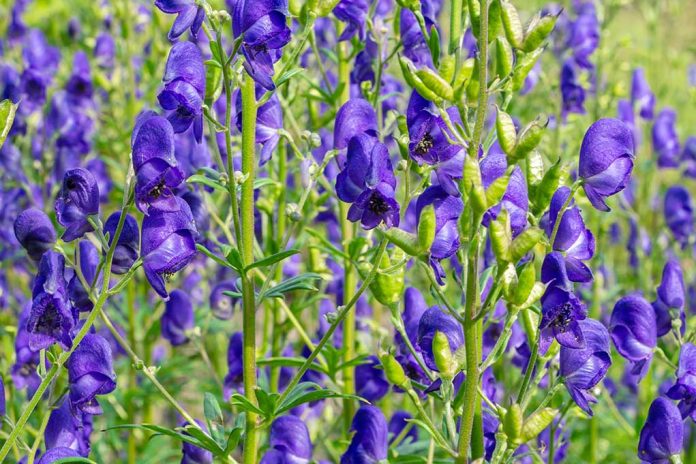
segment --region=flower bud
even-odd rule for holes
[[[403,389],[407,389],[410,382],[408,378],[405,374],[404,369],[391,353],[386,353],[380,356],[380,359],[386,378],[390,383]]]
[[[436,232],[436,216],[434,206],[430,204],[422,209],[419,220],[417,232],[418,234],[418,245],[421,250],[429,250],[435,238]]]
[[[457,370],[456,362],[451,351],[449,341],[447,337],[443,332],[437,331],[433,337],[432,346],[434,361],[442,377],[450,379],[453,378]]]

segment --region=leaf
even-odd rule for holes
[[[204,413],[205,417],[208,422],[208,426],[213,434],[220,426],[224,426],[224,419],[222,411],[215,396],[208,392],[205,392],[204,397]]]
[[[65,464],[78,463],[97,464],[96,462],[90,459],[83,457],[69,457],[65,458],[62,458],[55,461],[51,461],[55,464]]]
[[[238,407],[246,412],[252,412],[263,416],[264,412],[252,403],[244,396],[238,393],[236,393],[231,396],[230,401],[231,404]]]
[[[281,75],[275,83],[277,88],[278,87],[279,87],[289,80],[294,76],[299,74],[305,72],[305,69],[301,68],[295,68],[287,71],[282,75]]]
[[[201,441],[194,437],[162,426],[149,424],[125,424],[121,425],[117,425],[108,427],[104,431],[119,429],[139,429],[146,430],[157,433],[159,435],[166,435],[202,448],[208,449]]]
[[[16,110],[18,105],[12,103],[10,100],[7,99],[0,102],[0,148],[3,146],[6,139],[12,126],[15,116]]]
[[[243,267],[241,255],[238,249],[224,244],[221,248],[228,262],[232,267],[234,269],[241,273]]]
[[[194,174],[187,179],[187,183],[199,183],[220,191],[227,192],[227,188],[220,183],[203,175],[198,174]]]
[[[201,244],[196,244],[196,249],[210,258],[217,263],[225,267],[235,269],[232,264],[216,255],[210,250]]]
[[[253,186],[254,190],[255,190],[259,189],[268,185],[280,186],[280,183],[272,179],[267,177],[262,177],[264,178],[258,178],[254,180]]]
[[[203,444],[202,448],[206,449],[212,452],[216,455],[221,455],[225,452],[220,446],[220,445],[201,429],[193,425],[189,424],[184,428],[187,434],[199,440]]]
[[[336,398],[355,399],[359,401],[364,401],[363,399],[354,395],[349,395],[322,388],[317,384],[312,382],[302,382],[295,386],[285,399],[274,412],[274,416],[279,416],[288,411],[302,404],[329,398]]]
[[[299,253],[299,250],[294,249],[290,249],[271,255],[260,260],[254,262],[247,266],[244,270],[248,271],[254,268],[258,268],[267,267],[272,265],[289,257]]]
[[[224,452],[225,456],[231,454],[238,445],[239,443],[244,429],[241,427],[234,427],[230,433],[227,438],[226,446]]]
[[[256,392],[256,396],[258,404],[260,409],[264,411],[263,417],[272,417],[278,400],[280,395],[276,393],[268,393],[262,389],[257,388]]]
[[[267,290],[265,293],[260,296],[260,299],[265,298],[279,298],[283,297],[285,293],[298,290],[305,290],[314,291],[319,290],[311,283],[317,280],[321,280],[321,275],[314,273],[304,273],[297,276],[292,277]]]

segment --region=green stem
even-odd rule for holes
[[[242,108],[242,172],[246,177],[241,190],[241,243],[242,259],[245,266],[253,262],[254,224],[254,191],[253,187],[256,162],[255,152],[256,148],[256,124],[257,110],[255,92],[255,81],[247,75],[241,88]],[[243,378],[245,395],[252,404],[256,404],[256,346],[255,333],[256,329],[255,310],[255,293],[253,281],[245,273],[242,277],[243,329]],[[257,415],[252,412],[246,412],[246,430],[244,442],[244,464],[255,464],[257,456]]]
[[[461,63],[459,50],[461,39],[461,35],[463,31],[462,24],[462,18],[463,0],[451,0],[451,11],[449,37],[449,54],[455,56],[455,76],[459,69],[460,63]]]

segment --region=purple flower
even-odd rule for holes
[[[433,60],[431,52],[427,42],[426,42],[414,13],[408,9],[402,8],[400,14],[400,32],[404,55],[414,63],[417,68],[425,67],[429,67],[433,68]],[[441,4],[438,0],[427,0],[420,2],[421,12],[425,20],[426,30],[437,29],[437,18]]]
[[[571,25],[567,42],[568,47],[572,49],[574,58],[579,65],[586,69],[592,69],[593,65],[590,60],[590,56],[594,53],[598,46],[600,38],[600,28],[593,2],[582,3],[579,9],[577,18]]]
[[[183,290],[175,289],[170,293],[169,298],[165,304],[165,310],[161,319],[161,331],[162,337],[169,341],[174,347],[188,342],[189,338],[187,332],[194,328],[195,324],[194,311],[193,306],[188,295]]]
[[[681,415],[678,408],[670,401],[663,397],[658,397],[651,404],[646,421],[641,431],[638,447],[638,457],[644,462],[659,464],[667,464],[673,461],[670,457],[681,454],[683,439],[683,424]]]
[[[676,383],[667,391],[667,396],[674,400],[679,400],[679,409],[684,420],[689,417],[696,422],[696,346],[691,343],[684,343],[681,347],[678,369],[676,374],[677,378]]]
[[[679,166],[680,144],[675,125],[676,123],[676,112],[671,108],[664,108],[658,114],[653,125],[652,132],[652,136],[653,148],[658,156],[658,166],[661,168],[675,168]]]
[[[628,100],[622,99],[617,102],[617,118],[623,122],[631,131],[633,135],[633,141],[634,151],[638,148],[641,137],[640,130],[636,126],[633,108]]]
[[[80,270],[87,283],[97,285],[101,279],[96,279],[96,273],[100,258],[99,250],[88,240],[81,240],[78,245]],[[88,312],[92,310],[93,304],[89,296],[88,289],[85,289],[76,272],[68,283],[67,289],[69,298],[76,310],[80,312]]]
[[[404,308],[402,316],[405,331],[409,340],[414,348],[419,351],[417,343],[418,329],[419,322],[427,307],[425,300],[419,290],[412,287],[406,289],[404,296]],[[417,360],[411,352],[406,342],[402,337],[400,333],[395,332],[395,342],[397,347],[398,353],[396,357],[400,364],[403,366],[407,376],[417,381],[425,381],[426,377]],[[421,356],[419,352],[416,356]]]
[[[185,131],[193,124],[195,138],[200,143],[202,139],[203,101],[205,94],[205,69],[202,55],[198,47],[190,42],[177,42],[171,49],[167,61],[163,78],[164,88],[158,95],[158,100],[163,109],[170,111],[168,118],[175,133],[181,133]]]
[[[88,456],[90,451],[91,418],[80,411],[72,411],[70,403],[67,399],[62,402],[61,406],[51,412],[46,428],[44,436],[45,444],[47,449],[51,449],[59,447],[69,448],[79,452],[83,456]]]
[[[238,301],[238,299],[223,293],[226,291],[239,292],[237,285],[235,280],[226,280],[215,285],[212,289],[210,295],[210,306],[214,316],[219,319],[224,320],[228,320],[233,316],[234,308]]]
[[[463,201],[458,197],[449,195],[441,186],[430,186],[418,198],[416,202],[416,216],[419,221],[422,209],[431,204],[435,210],[436,226],[435,238],[430,248],[430,263],[434,270],[439,283],[443,286],[445,274],[440,261],[455,255],[460,245],[458,228],[457,224],[464,207]]]
[[[334,15],[342,22],[347,23],[345,28],[339,37],[339,41],[349,40],[357,33],[359,39],[363,42],[366,38],[366,33],[365,28],[367,15],[370,4],[367,0],[340,0],[333,10]]]
[[[365,229],[373,229],[383,221],[387,227],[398,226],[399,222],[399,206],[395,198],[396,179],[394,175],[387,147],[375,138],[364,133],[350,139],[347,152],[347,160],[343,169],[338,175],[336,182],[336,191],[340,200],[352,204],[348,212],[348,219],[353,222],[360,221]]]
[[[334,147],[339,150],[347,148],[350,140],[355,136],[365,133],[373,137],[377,137],[377,120],[375,112],[372,106],[368,101],[361,98],[351,98],[337,112],[335,121],[333,137],[334,143]]]
[[[0,419],[5,416],[6,412],[6,406],[5,391],[4,384],[2,376],[0,376]]]
[[[114,253],[112,264],[112,272],[115,274],[125,274],[131,267],[138,257],[140,242],[140,236],[139,227],[136,219],[132,215],[127,215],[124,221],[122,229]],[[104,225],[104,235],[109,234],[109,247],[113,243],[113,239],[120,219],[121,213],[117,211],[109,216]]]
[[[686,175],[692,178],[696,178],[696,136],[691,136],[687,138],[684,144],[681,160],[685,165],[685,175]]]
[[[631,104],[638,109],[640,116],[644,119],[652,119],[654,115],[655,97],[649,85],[645,76],[645,72],[643,68],[639,67],[634,70],[632,75],[631,90]]]
[[[151,208],[150,213],[143,219],[142,228],[142,242],[141,255],[146,276],[155,291],[162,297],[166,299],[168,295],[165,285],[165,277],[169,277],[187,265],[196,256],[196,247],[195,240],[198,233],[195,227],[190,209],[186,202],[178,197],[173,197],[178,208],[171,210],[164,210]]]
[[[109,344],[102,336],[95,334],[87,334],[75,350],[66,363],[68,371],[70,392],[69,393],[70,400],[73,406],[88,414],[96,415],[101,414],[102,410],[96,398],[97,395],[104,395],[116,390],[116,376],[112,364],[112,352]]]
[[[163,12],[169,14],[178,14],[168,34],[169,40],[173,41],[183,34],[186,29],[190,29],[191,34],[195,39],[205,19],[205,11],[202,5],[194,0],[155,0],[155,6]]]
[[[62,236],[63,241],[71,241],[81,237],[86,233],[94,230],[87,217],[97,215],[99,211],[99,189],[95,178],[90,172],[82,168],[76,168],[66,172],[63,181],[62,187],[56,200],[56,213],[58,222],[66,228]]]
[[[527,216],[529,200],[528,198],[527,183],[520,168],[516,166],[512,171],[506,191],[499,204],[493,206],[484,214],[483,223],[487,227],[489,222],[496,219],[502,208],[508,210],[513,238],[523,231],[527,224]],[[497,141],[490,148],[487,155],[480,160],[480,166],[483,185],[486,190],[496,180],[504,175],[507,170],[507,160],[505,155]],[[484,152],[479,148],[479,159]]]
[[[52,223],[46,214],[41,210],[34,208],[29,208],[18,215],[14,222],[14,233],[17,240],[27,252],[31,259],[35,261],[39,261],[44,253],[52,248],[56,240],[56,233]]]
[[[41,382],[41,379],[37,373],[36,368],[40,361],[39,351],[30,348],[30,342],[32,336],[27,329],[27,323],[30,315],[31,305],[27,305],[20,314],[17,326],[17,334],[14,341],[15,353],[15,362],[12,366],[11,371],[12,382],[17,390],[27,388],[27,395],[31,398]]]
[[[435,336],[436,332],[441,332],[447,337],[452,354],[455,352],[464,344],[464,336],[461,324],[455,318],[441,310],[438,306],[434,306],[425,311],[419,322],[418,331],[417,344],[423,356],[424,361],[428,368],[439,371],[436,365],[432,348],[433,340]]]
[[[572,282],[590,282],[593,276],[589,267],[583,262],[592,258],[595,251],[595,240],[591,231],[586,228],[580,209],[571,203],[562,216],[553,245],[554,250],[563,253],[568,277]],[[552,197],[549,213],[549,219],[546,229],[547,236],[551,237],[555,225],[560,211],[570,195],[570,188],[561,186]]]
[[[116,46],[113,38],[108,32],[102,32],[97,36],[93,52],[98,66],[104,69],[110,69],[114,67],[114,63]]]
[[[92,78],[88,58],[84,52],[80,51],[74,54],[72,73],[68,81],[65,86],[65,90],[71,101],[79,105],[91,99],[93,93]]]
[[[672,320],[678,319],[682,321],[681,331],[684,332],[685,326],[685,315],[684,310],[685,296],[685,288],[683,278],[682,270],[677,260],[673,258],[668,260],[663,269],[662,278],[661,282],[657,289],[657,298],[652,304],[656,316],[657,332],[657,336],[661,337],[668,333],[672,328]]]
[[[561,346],[573,349],[585,348],[585,341],[579,321],[586,319],[587,313],[586,307],[574,293],[567,271],[565,260],[561,253],[555,251],[546,256],[542,268],[542,282],[548,284],[545,292],[541,299],[542,309],[542,315],[539,327],[540,331],[539,350],[543,355],[555,338]]]
[[[261,86],[267,90],[273,90],[275,86],[273,79],[274,71],[273,64],[280,59],[282,48],[290,41],[291,32],[286,23],[287,9],[287,0],[231,0],[231,4],[233,31],[235,38],[242,36],[242,49],[245,59],[243,65],[248,74]]]
[[[270,159],[272,154],[277,147],[280,140],[280,136],[278,130],[283,128],[283,115],[280,103],[276,94],[273,94],[269,100],[258,109],[256,127],[256,143],[262,145],[259,158],[259,166],[265,165]],[[241,92],[236,92],[236,102],[235,107],[237,111],[235,122],[241,133],[242,127],[242,109]],[[257,85],[256,90],[257,99],[263,95],[263,89]]]
[[[114,186],[106,164],[101,158],[94,158],[85,163],[85,168],[92,173],[95,178],[96,179],[100,195],[100,203],[106,203],[109,201],[109,194]]]
[[[676,241],[685,247],[694,231],[694,218],[692,202],[689,192],[684,186],[676,185],[667,189],[664,201],[664,212],[666,225],[669,227]]]
[[[277,418],[271,425],[269,440],[270,448],[266,453],[261,460],[261,464],[307,464],[311,461],[312,453],[312,446],[308,430],[303,420],[292,415]]]
[[[29,341],[30,348],[34,351],[50,347],[54,343],[59,342],[65,349],[69,349],[72,343],[72,336],[71,332],[75,325],[75,317],[69,303],[64,272],[65,263],[62,255],[52,251],[48,251],[43,256],[39,264],[39,270],[34,282],[31,311],[27,323],[27,330],[30,334]]]
[[[230,337],[227,352],[227,358],[228,372],[224,379],[224,390],[223,395],[226,401],[229,400],[230,396],[236,391],[243,392],[243,367],[242,360],[243,336],[241,332],[236,332]]]
[[[156,206],[160,209],[172,209],[176,208],[177,201],[173,198],[172,189],[178,186],[184,179],[184,174],[178,166],[174,153],[174,132],[169,121],[153,112],[143,112],[137,117],[131,140],[133,165],[136,176],[135,196],[136,204],[140,210],[147,214],[149,206]]]
[[[642,378],[648,370],[657,342],[656,321],[654,311],[648,302],[641,296],[637,294],[631,294],[620,299],[615,305],[611,316],[609,330],[613,341],[619,354],[632,363],[631,373]]]
[[[347,450],[341,457],[340,464],[375,464],[387,458],[388,444],[388,428],[386,420],[380,410],[373,406],[366,405],[361,407],[356,413],[352,422],[351,428],[355,433]]]
[[[181,464],[213,464],[213,456],[211,451],[196,446],[190,443],[182,441],[182,457]],[[196,419],[198,425],[204,432],[208,433],[207,427],[202,423]],[[182,423],[182,427],[185,427],[191,423],[186,422]],[[184,433],[188,435],[185,431]]]
[[[575,349],[561,346],[560,353],[560,374],[563,378],[566,388],[576,404],[588,414],[592,416],[592,411],[589,405],[590,402],[597,402],[589,392],[604,378],[611,363],[609,333],[602,323],[592,319],[586,319],[579,322],[585,341],[585,348]]]
[[[356,393],[370,403],[374,403],[383,397],[389,392],[390,386],[385,377],[384,372],[380,367],[380,361],[376,356],[372,355],[366,359],[366,363],[356,366],[355,373]]]
[[[391,437],[389,443],[391,445],[409,423],[408,421],[414,419],[408,412],[402,411],[396,411],[391,418],[388,425],[388,431]],[[403,440],[399,443],[416,443],[418,440],[418,428],[413,425],[403,438]]]
[[[560,86],[562,98],[562,118],[565,119],[569,113],[585,114],[586,111],[584,106],[585,98],[585,90],[580,84],[578,80],[576,65],[572,59],[568,59],[563,64],[561,71],[560,82]]]
[[[628,126],[619,120],[611,118],[603,118],[592,124],[585,134],[581,145],[578,170],[579,176],[583,181],[583,187],[588,198],[594,207],[601,211],[610,211],[604,199],[621,191],[626,187],[632,171],[634,155],[633,134]]]
[[[65,447],[58,447],[46,451],[40,458],[37,462],[37,464],[51,464],[57,461],[65,458],[76,457],[82,457],[80,453],[73,449]]]

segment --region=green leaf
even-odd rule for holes
[[[251,412],[265,417],[264,412],[248,400],[245,396],[238,393],[236,393],[231,396],[230,401],[232,405],[237,407],[246,412]]]
[[[303,382],[296,385],[274,412],[274,416],[279,416],[288,411],[302,404],[329,398],[335,398],[356,399],[360,401],[365,401],[354,395],[347,395],[330,390],[321,388],[318,384],[311,382]]]
[[[299,357],[270,357],[257,360],[257,364],[261,366],[280,367],[293,367],[298,368],[304,365],[306,359]],[[327,374],[326,370],[321,367],[318,363],[312,363],[308,369]]]
[[[51,461],[55,464],[65,464],[80,463],[93,464],[97,464],[96,462],[90,459],[83,457],[69,457],[65,458],[62,458],[55,461]]]
[[[281,75],[275,83],[277,88],[278,87],[279,87],[289,80],[294,76],[305,72],[305,69],[301,68],[295,68],[287,71],[282,75]]]
[[[284,294],[292,291],[301,290],[315,291],[318,290],[313,284],[314,281],[321,280],[321,275],[314,273],[305,273],[292,277],[267,290],[265,293],[260,296],[260,299],[265,298],[282,298]]]
[[[157,425],[149,424],[125,424],[123,425],[117,425],[106,428],[105,431],[119,429],[139,429],[151,431],[161,435],[165,435],[196,446],[206,449],[208,449],[205,444],[196,438],[168,428]]]
[[[280,396],[279,394],[275,393],[268,393],[262,389],[258,388],[256,390],[256,398],[260,409],[264,412],[263,417],[273,417],[277,402]]]
[[[217,400],[214,395],[208,392],[205,392],[204,397],[204,415],[211,423],[224,424],[224,419],[222,411]]]
[[[254,262],[249,265],[245,268],[245,271],[248,271],[254,268],[261,268],[270,266],[289,257],[299,253],[299,250],[294,249],[290,249],[277,253]]]
[[[0,102],[0,148],[3,146],[6,139],[12,126],[14,119],[16,111],[18,105],[13,104],[10,100],[7,99]]]
[[[184,429],[188,435],[189,435],[200,441],[203,445],[202,448],[206,449],[212,452],[216,455],[221,455],[225,452],[215,440],[214,440],[207,434],[199,428],[193,425],[188,424]]]
[[[186,179],[188,183],[199,183],[220,191],[227,192],[227,188],[217,181],[209,178],[203,175],[195,174]]]
[[[225,456],[231,454],[238,445],[240,441],[242,435],[243,429],[242,427],[234,427],[230,433],[227,438],[226,446],[224,452]]]
[[[272,179],[267,177],[262,177],[264,178],[258,178],[254,180],[253,186],[254,190],[262,188],[269,185],[278,186],[280,186],[280,183]]]
[[[222,266],[233,269],[237,270],[232,264],[216,255],[212,251],[208,249],[202,244],[196,244],[196,249],[210,258],[214,261]]]

